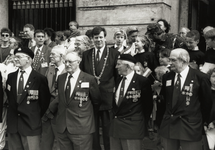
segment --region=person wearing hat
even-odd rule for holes
[[[138,33],[138,29],[135,27],[131,27],[133,26],[129,27],[128,27],[126,31],[127,37],[128,38],[124,41],[123,46],[127,47],[120,52],[122,54],[129,54],[133,56],[136,54],[135,45],[135,43],[137,39]]]
[[[135,73],[134,68],[136,61],[130,54],[121,54],[118,59],[116,69],[117,67],[118,72],[122,77],[116,82],[115,93],[112,112],[113,112],[113,117],[111,122],[109,135],[110,135],[111,150],[141,150],[143,138],[147,135],[147,123],[149,120],[150,115],[152,111],[152,93],[151,84],[149,79]]]
[[[162,48],[166,48],[171,50],[175,48],[182,48],[187,49],[186,44],[184,39],[178,36],[171,33],[166,33],[163,31],[158,23],[152,23],[147,26],[147,32],[145,33],[154,43],[155,41],[155,47],[154,52],[158,60],[159,58],[159,52]]]
[[[48,81],[49,91],[50,89],[51,98],[50,102],[49,107],[46,112],[42,118],[43,124],[42,123],[43,129],[43,130],[41,138],[41,149],[44,150],[52,150],[54,144],[54,140],[57,139],[56,124],[56,119],[58,103],[56,99],[57,95],[58,95],[57,90],[57,84],[56,84],[58,76],[64,73],[66,73],[64,61],[64,58],[66,53],[66,49],[62,45],[58,45],[53,47],[51,52],[50,55],[50,64],[48,69],[45,75]],[[58,143],[56,146],[58,147]]]
[[[9,74],[6,83],[6,91],[9,105],[8,109],[7,122],[8,144],[9,149],[12,150],[22,149],[27,150],[39,150],[40,137],[42,130],[42,122],[41,117],[43,116],[49,105],[50,99],[50,94],[47,79],[42,75],[32,69],[31,65],[34,57],[34,53],[28,48],[24,48],[18,47],[14,52],[16,65],[19,69],[15,72]]]

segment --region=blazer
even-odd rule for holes
[[[49,55],[50,57],[51,48],[45,45],[43,45],[42,51],[41,51],[39,63],[38,64],[36,69],[35,67],[35,70],[43,75],[45,75],[46,72],[48,68],[50,60]],[[31,48],[34,53],[36,49],[36,46],[35,46]],[[43,58],[44,58],[45,59],[40,59]],[[43,54],[43,57],[42,56]]]
[[[113,119],[111,120],[110,131],[110,136],[118,138],[127,139],[140,139],[144,138],[145,135],[147,135],[147,125],[150,115],[152,111],[153,104],[152,97],[152,91],[151,87],[150,80],[146,78],[135,73],[129,85],[125,95],[120,105],[116,105],[115,98],[114,100],[113,107],[112,112],[113,110]],[[121,79],[117,81],[116,90],[121,80]]]
[[[57,84],[53,84],[53,80],[56,80],[54,79],[55,75],[55,67],[54,65],[50,65],[46,73],[46,75],[45,75],[48,81],[48,86],[50,91],[51,97],[49,107],[46,112],[44,116],[43,117],[43,121],[47,121],[49,119],[53,119],[54,115],[56,115],[58,104],[58,102],[57,97],[56,99],[58,93],[57,88]],[[62,74],[66,73],[66,72],[65,68],[60,74]]]
[[[98,66],[99,73],[100,73],[104,65],[105,60],[107,59],[107,62],[103,73],[100,80],[99,88],[101,97],[101,101],[100,110],[108,110],[112,108],[113,92],[115,84],[115,81],[118,76],[118,73],[115,67],[117,63],[118,55],[119,57],[119,52],[110,48],[109,49],[109,54],[107,57],[107,47],[105,47],[100,62]],[[91,48],[93,49],[88,50],[83,53],[82,60],[80,64],[80,69],[85,72],[89,74],[94,75],[93,70],[93,66],[92,55],[95,48]]]
[[[75,84],[74,90],[71,96],[69,101],[66,101],[65,93],[64,88],[67,76],[67,73],[63,74],[58,77],[58,102],[59,100],[57,116],[56,120],[57,130],[60,133],[62,133],[67,129],[70,134],[90,134],[94,132],[95,130],[95,125],[94,116],[93,105],[98,105],[99,101],[99,90],[98,86],[94,77],[88,74],[81,71],[77,80]],[[84,99],[82,102],[82,106],[80,106],[81,101],[80,100],[80,99]]]
[[[210,121],[209,119],[212,103],[211,86],[209,78],[207,75],[197,70],[193,69],[189,67],[189,71],[184,84],[181,91],[179,98],[174,107],[172,109],[172,98],[173,94],[174,84],[175,73],[173,72],[168,73],[163,76],[162,86],[161,93],[163,96],[166,104],[166,108],[161,125],[160,130],[160,135],[164,137],[172,139],[176,139],[190,141],[197,141],[201,140],[203,131],[203,122],[209,123]]]
[[[0,82],[1,80],[0,89],[0,122],[2,122],[2,118],[3,106],[3,98],[4,94],[3,89],[2,78],[1,71],[0,74]]]
[[[19,132],[21,135],[28,136],[40,135],[42,130],[41,118],[45,112],[48,107],[50,100],[50,94],[48,86],[47,79],[42,75],[38,73],[34,70],[32,70],[23,91],[22,95],[20,99],[20,103],[17,103],[17,77],[18,71],[12,73],[8,75],[8,78],[6,82],[6,91],[8,99],[9,105],[7,116],[7,132],[10,133],[15,133]]]

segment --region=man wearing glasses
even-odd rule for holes
[[[10,36],[11,38],[12,32],[11,33],[10,29],[6,28],[2,28],[1,31],[1,40],[0,55],[0,63],[3,62],[10,53],[9,42]]]
[[[10,150],[24,149],[25,150],[39,150],[40,137],[42,130],[42,123],[41,118],[44,114],[48,107],[50,100],[50,94],[47,80],[45,77],[33,70],[31,66],[34,56],[33,52],[27,48],[18,48],[14,50],[15,57],[15,61],[16,65],[19,69],[15,72],[9,74],[6,84],[6,91],[8,99],[9,104],[8,113],[7,127],[8,137],[8,145]]]
[[[65,68],[67,73],[59,75],[57,83],[58,87],[58,112],[56,120],[58,136],[58,141],[60,149],[65,150],[92,150],[93,137],[92,133],[95,132],[95,124],[93,110],[93,106],[99,105],[99,91],[98,86],[94,77],[86,73],[82,72],[79,68],[79,66],[81,59],[76,52],[69,52],[65,57]]]

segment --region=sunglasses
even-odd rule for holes
[[[2,37],[9,37],[9,34],[1,34]]]

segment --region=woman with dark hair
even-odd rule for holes
[[[52,48],[57,45],[56,44],[54,41],[55,41],[55,35],[56,37],[55,31],[51,28],[46,28],[44,29],[45,35],[45,45],[49,46],[48,47]]]
[[[160,27],[165,33],[169,33],[171,25],[170,27],[170,24],[164,19],[160,19],[156,22],[160,25]]]
[[[10,37],[12,36],[12,31],[11,33],[10,29],[6,28],[2,28],[1,31],[1,39],[0,54],[0,63],[3,62],[10,53],[9,42]]]

